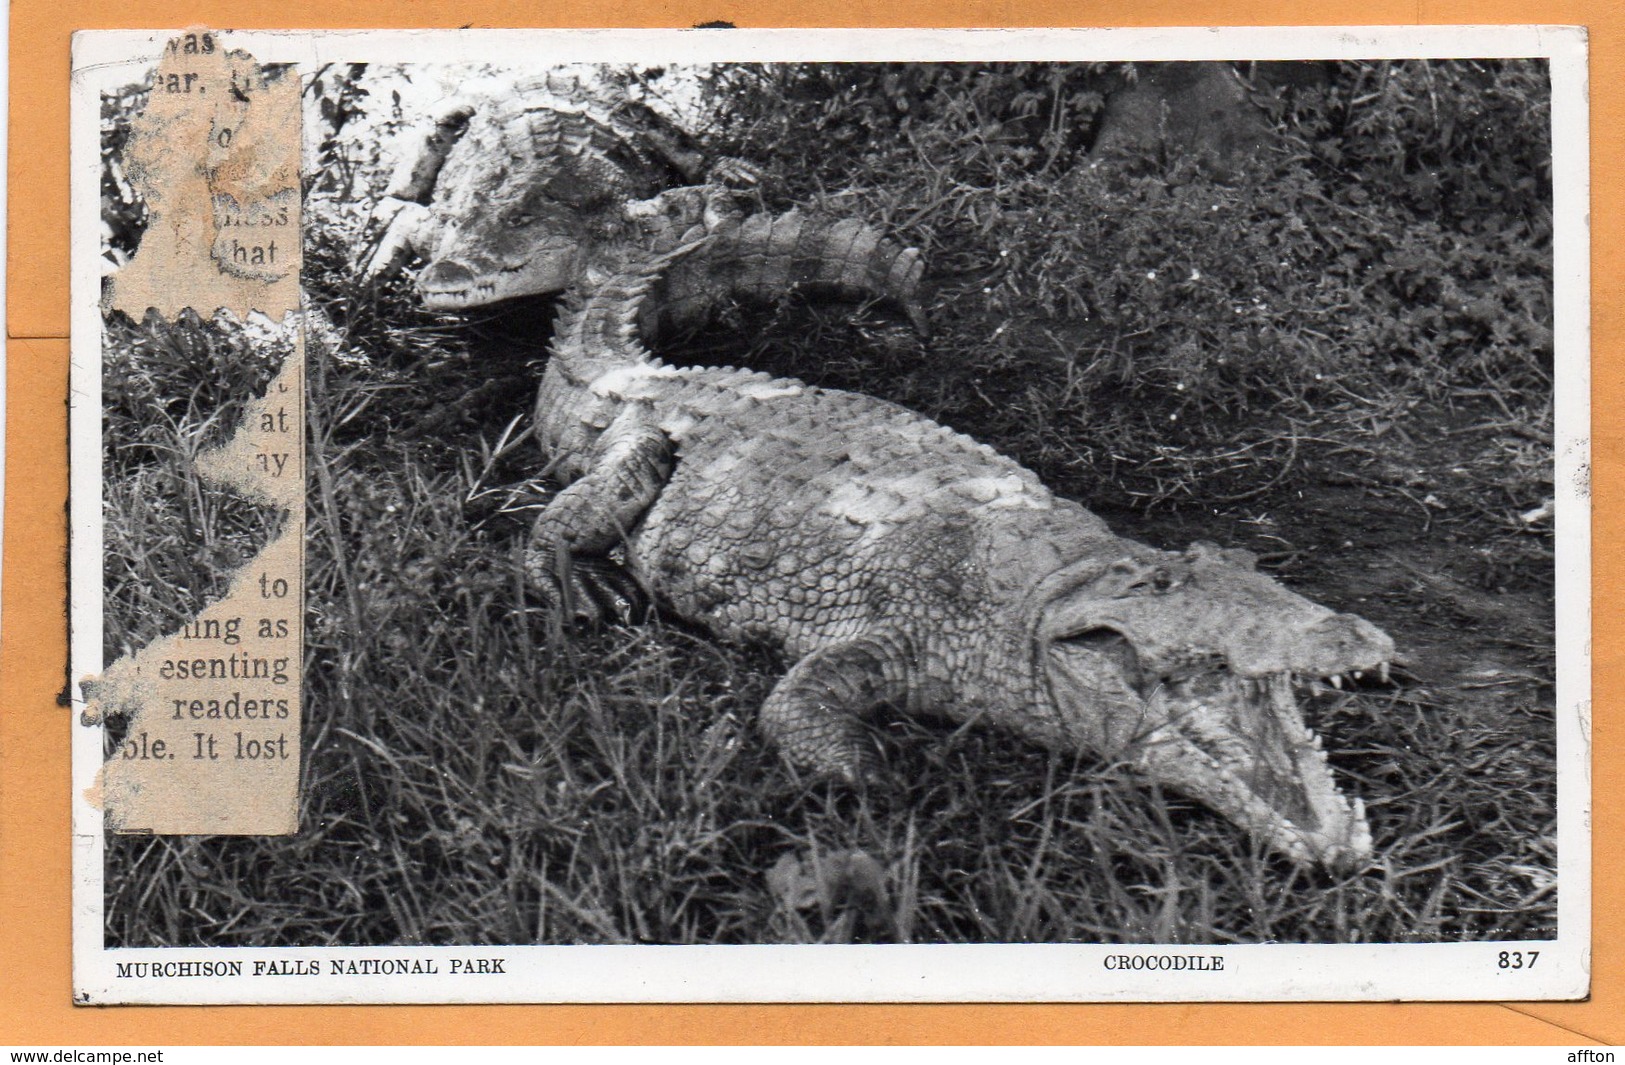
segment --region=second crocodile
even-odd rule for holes
[[[896,301],[918,327],[923,322],[915,302],[922,271],[918,255],[886,240],[893,263],[879,279],[873,276],[876,234],[856,221],[843,223],[851,246],[827,245],[825,265],[811,279],[775,271],[774,248],[756,241],[772,227],[782,234],[796,213],[771,222],[771,215],[746,211],[757,173],[745,163],[726,159],[708,161],[679,128],[642,104],[585,78],[554,72],[519,81],[505,90],[444,101],[403,159],[375,216],[389,220],[364,269],[368,277],[389,276],[415,258],[424,262],[414,281],[419,300],[427,310],[462,311],[524,297],[556,295],[621,264],[711,235],[708,271],[687,271],[690,278],[760,269],[759,279],[736,287],[753,295],[784,298],[803,288],[835,287],[844,297],[882,296]],[[714,294],[699,289],[669,294],[657,313],[670,326],[715,310]]]

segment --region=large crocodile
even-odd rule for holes
[[[537,401],[536,427],[553,476],[569,484],[540,512],[526,555],[530,579],[554,596],[571,588],[577,571],[622,544],[632,572],[669,610],[725,639],[776,646],[791,666],[760,708],[761,723],[791,763],[858,782],[874,770],[875,750],[857,718],[882,703],[1002,726],[1043,745],[1127,762],[1150,779],[1199,799],[1291,859],[1343,868],[1368,856],[1373,842],[1361,800],[1345,799],[1296,701],[1298,687],[1359,669],[1386,672],[1394,644],[1371,622],[1315,604],[1256,571],[1250,554],[1200,542],[1181,552],[1158,550],[1117,536],[1079,504],[1053,496],[1032,473],[980,443],[889,402],[734,368],[680,368],[660,363],[645,348],[637,326],[641,302],[683,273],[682,257],[704,252],[690,245],[640,262],[566,297]]]

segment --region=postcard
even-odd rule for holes
[[[1589,252],[1585,32],[1564,27],[906,31],[236,31],[196,27],[76,34],[73,71],[72,608],[75,1001],[83,1003],[1523,1000],[1587,995],[1590,936]]]

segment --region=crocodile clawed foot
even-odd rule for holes
[[[843,818],[861,816],[865,810],[880,817],[901,809],[917,791],[916,782],[905,777],[902,769],[887,762],[882,756],[878,744],[872,736],[869,743],[852,749],[850,761],[839,770],[828,766],[815,768],[804,774],[796,774],[804,787],[830,810],[840,811]]]
[[[550,573],[544,579],[533,581],[532,587],[539,597],[559,617],[590,627],[599,627],[611,621],[628,623],[648,608],[649,600],[646,592],[626,570],[607,560],[591,559],[573,559],[562,574]]]
[[[885,790],[885,775],[884,766],[877,752],[868,746],[854,745],[849,751],[843,751],[839,766],[822,767],[820,776],[834,785],[861,795],[867,794],[871,790]]]
[[[857,735],[855,728],[852,734],[842,736],[838,745],[815,750],[781,748],[781,752],[798,777],[812,786],[824,786],[836,793],[849,794],[860,798],[873,794],[886,794],[891,785],[885,763],[876,744],[871,737]]]
[[[592,601],[600,619],[611,618],[618,622],[628,623],[647,611],[650,605],[648,594],[628,570],[608,560],[589,559],[577,563],[574,574],[577,587],[581,589],[582,597]]]

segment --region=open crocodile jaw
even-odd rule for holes
[[[1357,866],[1370,856],[1373,842],[1362,801],[1349,802],[1336,785],[1319,736],[1305,726],[1290,673],[1277,673],[1259,679],[1217,674],[1195,680],[1158,683],[1147,695],[1147,722],[1151,727],[1134,748],[1134,765],[1145,774],[1217,809],[1278,853],[1304,864],[1318,863],[1336,871]]]
[[[1384,678],[1395,647],[1389,635],[1361,617],[1334,611],[1300,596],[1256,570],[1252,555],[1199,541],[1183,552],[1156,551],[1121,540],[1108,562],[1098,550],[1040,578],[1030,597],[1029,629],[1043,662],[1050,703],[1069,740],[1106,758],[1123,758],[1158,783],[1203,802],[1285,856],[1334,868],[1356,864],[1371,853],[1372,841],[1361,803],[1350,804],[1337,789],[1317,738],[1306,727],[1293,689],[1300,681],[1311,689],[1323,676],[1339,687],[1342,674],[1369,670]]]
[[[1279,853],[1297,862],[1340,870],[1360,865],[1371,854],[1372,838],[1361,800],[1350,804],[1336,786],[1319,737],[1306,727],[1294,690],[1295,677],[1286,671],[1254,678],[1233,674],[1226,663],[1165,674],[1141,663],[1129,638],[1097,629],[1085,643],[1058,641],[1049,648],[1050,692],[1081,746],[1108,758],[1123,758],[1145,777],[1206,804]]]

